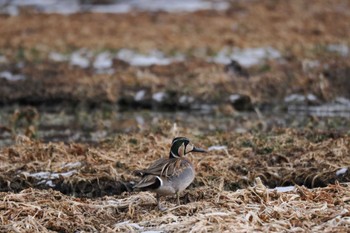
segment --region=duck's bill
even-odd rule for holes
[[[192,151],[190,152],[197,152],[206,153],[207,151],[203,149],[195,147],[194,147]]]

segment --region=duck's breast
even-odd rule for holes
[[[173,184],[174,189],[178,192],[181,192],[187,188],[193,181],[195,177],[195,172],[191,164],[188,166],[182,169],[182,171],[177,175],[172,178],[171,181]]]

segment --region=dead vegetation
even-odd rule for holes
[[[2,210],[1,227],[2,231],[50,232],[54,231],[63,232],[87,231],[122,232],[140,232],[148,230],[154,230],[170,232],[228,232],[267,231],[271,232],[290,231],[303,231],[307,229],[311,231],[334,232],[347,232],[349,224],[349,184],[335,184],[327,187],[310,190],[303,187],[296,187],[294,191],[286,193],[279,193],[267,190],[262,186],[257,186],[247,189],[241,189],[235,192],[231,192],[204,187],[189,191],[187,195],[193,202],[176,207],[170,203],[167,212],[159,212],[153,209],[155,198],[148,193],[143,193],[113,197],[106,197],[95,199],[76,198],[64,195],[59,192],[51,190],[45,190],[27,189],[19,193],[1,193],[1,204]]]
[[[343,0],[333,1],[300,1],[285,1],[234,2],[229,10],[220,12],[214,11],[207,11],[179,14],[171,14],[162,12],[115,15],[111,14],[77,14],[65,16],[52,14],[35,14],[28,12],[15,17],[1,16],[0,25],[0,53],[8,59],[8,64],[0,64],[0,68],[25,75],[27,79],[14,82],[0,79],[0,104],[18,103],[39,105],[66,102],[78,103],[83,102],[94,104],[102,102],[117,103],[122,107],[163,108],[188,108],[188,104],[184,104],[179,101],[180,96],[191,96],[197,104],[227,104],[230,94],[240,94],[249,96],[257,105],[281,103],[287,95],[295,93],[306,95],[311,93],[317,97],[319,102],[330,101],[339,96],[349,98],[348,80],[349,62],[348,55],[343,56],[328,50],[327,45],[349,45],[349,16],[347,12],[348,2]],[[48,54],[57,51],[67,55],[82,48],[95,54],[104,51],[113,52],[126,48],[146,53],[155,49],[159,50],[170,56],[178,53],[186,55],[186,61],[164,66],[155,66],[147,68],[131,67],[117,59],[113,59],[113,67],[116,72],[111,75],[96,74],[91,68],[81,69],[64,63],[49,61]],[[207,56],[214,56],[224,48],[252,48],[271,46],[279,51],[282,57],[280,61],[271,61],[249,68],[250,79],[233,78],[224,71],[224,65],[216,65],[207,61]],[[161,104],[153,100],[151,95],[163,91],[167,96]],[[145,98],[141,101],[134,101],[135,94],[141,90],[146,91]],[[18,67],[18,62],[25,65]]]
[[[256,109],[259,120],[252,121],[237,112],[229,96],[238,94],[244,97],[245,110],[266,106],[286,108],[284,98],[290,94],[315,95],[317,100],[302,104],[313,105],[332,101],[337,97],[349,98],[349,56],[327,50],[327,45],[345,45],[349,49],[350,27],[349,2],[345,0],[303,0],[279,1],[268,0],[264,1],[232,1],[230,9],[225,11],[203,11],[191,13],[140,12],[120,15],[83,13],[71,15],[41,14],[24,11],[17,17],[0,15],[0,55],[6,58],[0,64],[0,70],[22,75],[26,78],[13,81],[0,77],[0,105],[14,104],[16,109],[5,117],[0,113],[0,140],[7,140],[0,149],[0,232],[137,232],[150,231],[181,232],[348,232],[350,224],[350,138],[346,119],[328,121],[313,117],[298,125],[299,129],[279,128]],[[164,212],[157,211],[155,197],[149,192],[136,193],[130,191],[133,170],[143,168],[158,158],[167,156],[171,139],[180,135],[188,136],[196,145],[206,148],[218,146],[205,155],[189,155],[196,166],[197,175],[193,183],[181,196],[181,206],[176,206],[173,198],[169,197],[164,200],[168,210]],[[205,129],[210,127],[210,120],[199,125],[188,122],[188,128],[176,127],[168,122],[140,127],[135,118],[115,121],[114,112],[102,110],[90,111],[93,107],[106,107],[127,108],[169,109],[173,111],[206,105],[216,105],[212,114],[233,118],[228,121],[219,121],[227,129],[215,132]],[[48,58],[51,52],[71,54],[81,49],[91,52],[90,63],[101,50],[113,53],[125,47],[143,53],[157,49],[169,56],[179,53],[185,56],[185,60],[162,66],[136,67],[116,58],[112,60],[113,74],[99,74],[92,67],[80,68],[65,61],[56,63]],[[227,72],[226,66],[207,61],[224,48],[252,48],[271,46],[282,54],[279,60],[268,60],[244,70],[245,77],[238,77]],[[101,131],[109,132],[94,144],[71,142],[73,133],[79,130],[80,135]],[[68,137],[45,137],[42,132],[60,128],[68,133]],[[56,105],[59,113],[48,117],[41,105]],[[294,185],[294,191],[278,192],[273,187]],[[132,133],[115,134],[121,124],[126,124]],[[163,93],[162,102],[153,97],[158,93]],[[65,111],[74,112],[76,118],[65,115]],[[81,114],[76,108],[88,106]],[[282,126],[296,124],[294,119]],[[197,115],[192,117],[198,122],[202,119]],[[142,98],[135,98],[141,90]]]
[[[78,230],[89,231],[125,231],[164,230],[168,232],[211,231],[279,231],[284,230],[299,231],[303,230],[336,232],[345,231],[349,225],[349,187],[345,182],[349,182],[349,170],[337,174],[341,168],[350,166],[348,156],[350,149],[350,137],[345,135],[327,135],[315,142],[312,136],[292,130],[277,130],[270,135],[262,134],[255,135],[225,134],[204,137],[194,135],[184,129],[176,129],[163,125],[164,130],[157,133],[148,132],[122,136],[101,143],[97,148],[82,144],[44,143],[32,141],[23,136],[18,138],[16,145],[5,148],[0,153],[1,165],[1,223],[3,231],[58,231],[69,232]],[[128,191],[129,182],[135,180],[130,171],[147,166],[155,159],[167,155],[169,147],[169,135],[164,132],[171,132],[175,135],[188,135],[197,144],[203,147],[209,147],[213,145],[226,145],[227,149],[213,151],[203,156],[190,156],[197,168],[197,176],[193,184],[182,195],[181,206],[176,206],[172,197],[167,198],[166,205],[169,211],[161,212],[155,211],[155,197],[150,193],[134,193]],[[295,184],[310,187],[325,187],[310,190],[302,186],[296,186],[294,191],[280,193],[270,190],[265,186],[275,187]]]

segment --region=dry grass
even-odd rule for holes
[[[350,136],[342,133],[312,130],[272,129],[263,133],[242,133],[224,132],[205,135],[195,129],[176,128],[166,122],[135,133],[108,138],[94,146],[86,144],[55,142],[46,143],[19,136],[14,144],[0,149],[0,232],[140,232],[150,230],[170,232],[306,232],[348,232],[350,224],[350,168],[337,175],[338,169],[350,167]],[[26,75],[26,80],[13,82],[0,78],[0,103],[49,104],[60,102],[101,104],[108,103],[138,107],[169,107],[173,109],[191,107],[180,103],[179,98],[184,95],[194,97],[194,104],[214,104],[231,116],[233,111],[228,96],[237,93],[250,96],[254,103],[260,104],[281,102],[286,95],[294,93],[314,94],[322,101],[329,101],[338,96],[349,97],[348,84],[350,61],[345,57],[327,52],[325,46],[332,43],[349,45],[350,31],[349,5],[347,0],[233,1],[231,9],[223,12],[206,11],[171,15],[163,12],[116,15],[103,14],[47,15],[24,12],[18,17],[0,16],[0,52],[10,62],[0,65],[0,69]],[[168,211],[158,212],[154,195],[147,192],[137,193],[129,191],[130,181],[137,179],[130,174],[133,170],[146,167],[156,159],[167,156],[171,139],[180,135],[188,136],[196,146],[205,147],[224,145],[227,149],[209,152],[205,155],[189,155],[196,166],[197,175],[192,185],[182,194],[180,207],[171,196],[163,200]],[[48,60],[47,55],[52,51],[68,53],[83,47],[97,53],[103,50],[114,51],[125,47],[144,52],[157,48],[169,55],[179,52],[187,56],[188,60],[164,66],[132,67],[114,58],[113,63],[114,75],[95,75],[93,68],[84,69]],[[249,69],[250,79],[235,78],[226,73],[223,66],[204,61],[205,56],[214,55],[225,46],[246,48],[272,46],[282,52],[283,61],[270,61]],[[17,125],[24,127],[27,136],[35,136],[40,115],[36,108],[25,108],[15,112],[7,125],[0,125],[1,130],[13,136]],[[280,194],[268,188],[295,184],[295,190]],[[170,97],[160,104],[152,100],[152,94],[164,91]],[[306,59],[319,61],[319,67],[304,68]],[[134,97],[139,90],[145,90],[145,99],[136,103]],[[250,128],[264,128],[265,123],[259,121],[260,126]],[[22,69],[18,62],[25,64]]]
[[[24,137],[18,137],[16,145],[3,149],[0,154],[1,164],[1,184],[3,191],[8,190],[20,191],[19,193],[1,192],[0,206],[2,231],[34,231],[38,232],[53,231],[73,232],[74,230],[116,232],[155,230],[163,230],[167,232],[198,232],[295,231],[307,230],[312,231],[345,232],[349,225],[349,185],[345,183],[340,184],[336,181],[349,182],[349,171],[336,177],[335,172],[341,168],[350,166],[348,155],[350,150],[350,136],[340,135],[325,135],[321,139],[310,133],[291,130],[279,130],[273,132],[273,136],[259,134],[255,135],[223,134],[209,135],[204,138],[180,128],[176,129],[164,124],[157,133],[148,132],[122,136],[102,143],[96,147],[81,144],[43,143],[32,141]],[[155,197],[150,193],[131,193],[126,191],[127,182],[135,179],[131,174],[132,170],[148,166],[153,160],[166,155],[170,145],[169,132],[173,135],[188,135],[196,145],[203,147],[214,145],[227,145],[227,150],[211,152],[203,156],[190,156],[197,166],[197,176],[194,182],[182,195],[180,206],[176,206],[173,197],[166,198],[164,205],[169,209],[165,212],[157,212]],[[65,195],[46,186],[27,174],[43,171],[61,173],[68,172],[74,169],[76,173],[69,177],[60,177],[52,180],[55,189],[74,196]],[[260,181],[271,186],[296,183],[311,186],[328,186],[323,188],[309,189],[297,185],[295,190],[287,193],[280,193],[267,189]],[[76,167],[64,166],[73,162],[82,162]]]
[[[162,230],[168,232],[243,232],[260,231],[279,232],[284,231],[299,232],[307,230],[321,232],[347,232],[350,223],[349,184],[335,184],[327,187],[310,190],[302,187],[296,187],[295,191],[284,193],[266,190],[265,186],[258,186],[247,189],[241,189],[234,192],[214,189],[210,187],[203,187],[190,190],[187,195],[195,200],[184,205],[176,206],[172,204],[167,204],[168,210],[164,212],[154,211],[155,198],[148,193],[128,194],[121,196],[92,199],[76,198],[64,195],[59,192],[51,190],[45,190],[27,189],[19,193],[0,193],[1,199],[1,230],[8,232],[46,232],[59,231],[63,232],[86,231],[125,232],[138,232],[148,230]]]
[[[280,1],[234,2],[231,9],[223,12],[207,11],[181,14],[157,13],[142,13],[115,15],[107,14],[76,14],[67,16],[24,13],[17,17],[0,16],[0,53],[6,56],[10,64],[0,68],[22,73],[28,78],[24,81],[12,82],[0,79],[0,103],[11,103],[18,102],[35,104],[66,101],[96,103],[105,102],[120,103],[130,106],[138,105],[151,107],[158,104],[151,100],[152,94],[161,91],[171,96],[162,105],[182,107],[179,98],[183,95],[193,96],[197,103],[218,103],[227,104],[229,95],[236,93],[248,95],[258,104],[271,103],[282,100],[286,95],[294,93],[314,94],[322,101],[329,101],[338,96],[350,97],[348,89],[349,59],[327,51],[326,46],[330,44],[350,44],[348,5],[346,0],[328,1],[296,1]],[[113,67],[117,72],[113,75],[95,75],[91,69],[83,70],[64,64],[49,62],[46,55],[53,51],[68,53],[84,48],[96,53],[102,50],[115,51],[122,48],[129,48],[146,53],[154,49],[158,49],[168,54],[183,53],[188,57],[188,61],[163,67],[156,66],[144,69],[129,67],[115,59]],[[223,66],[210,64],[204,61],[205,56],[214,55],[226,46],[249,48],[271,46],[281,51],[284,61],[267,63],[249,70],[253,76],[249,81],[232,78],[223,71]],[[145,101],[138,103],[134,102],[135,93],[142,89],[146,91]],[[303,68],[306,61],[320,61],[319,68]],[[17,61],[25,62],[26,68],[18,69]]]
[[[119,15],[105,14],[78,14],[67,16],[53,15],[34,15],[29,13],[16,17],[9,17],[1,16],[0,26],[1,30],[0,48],[7,49],[15,49],[19,48],[30,49],[47,52],[53,49],[63,51],[73,48],[79,48],[83,47],[92,49],[115,48],[134,48],[146,52],[150,49],[161,49],[170,52],[175,50],[185,52],[200,48],[206,48],[212,51],[219,51],[223,46],[254,47],[273,45],[282,50],[297,53],[302,53],[318,44],[349,42],[350,17],[347,13],[348,1],[344,0],[306,1],[298,0],[296,1],[281,1],[235,2],[230,10],[223,12],[205,11],[201,12],[180,14],[153,13],[123,14]]]

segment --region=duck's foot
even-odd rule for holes
[[[158,210],[162,212],[166,211],[168,209],[165,207],[160,206],[162,205],[158,205]]]
[[[161,206],[160,201],[160,196],[158,195],[156,196],[157,200],[157,207],[159,211],[163,211],[162,212],[167,210],[167,208]]]

